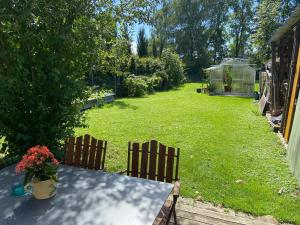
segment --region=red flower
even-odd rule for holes
[[[16,173],[19,173],[23,171],[28,169],[37,167],[41,167],[46,163],[53,164],[51,165],[57,166],[60,164],[59,163],[57,159],[56,160],[52,152],[45,146],[38,145],[38,146],[33,147],[28,150],[27,154],[23,156],[22,160],[17,164],[16,169]]]

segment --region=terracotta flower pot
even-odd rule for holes
[[[224,91],[227,92],[231,92],[231,86],[225,85],[224,86]]]
[[[30,193],[34,196],[34,198],[42,200],[43,199],[47,199],[53,197],[56,193],[57,186],[57,182],[52,179],[51,179],[44,181],[40,181],[33,179],[32,183],[30,183],[25,186],[25,190]]]

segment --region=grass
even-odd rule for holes
[[[182,196],[195,198],[200,196],[207,201],[256,215],[272,215],[281,221],[292,222],[300,224],[300,199],[295,196],[297,189],[296,179],[291,175],[285,160],[285,152],[278,139],[269,127],[265,118],[259,115],[256,105],[252,104],[252,99],[233,97],[209,96],[202,94],[197,94],[195,90],[200,84],[187,84],[177,90],[159,93],[138,99],[120,99],[111,104],[104,107],[90,110],[87,114],[88,128],[76,130],[77,135],[88,133],[98,138],[108,140],[108,150],[107,167],[110,172],[126,168],[127,154],[127,144],[128,140],[142,142],[147,140],[156,139],[168,145],[181,148],[180,174],[182,185]],[[278,191],[283,188],[283,194],[279,195]],[[236,180],[242,180],[242,183],[237,183]]]

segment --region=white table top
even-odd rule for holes
[[[60,166],[58,188],[56,196],[47,200],[37,200],[29,195],[21,197],[17,197],[11,196],[11,189],[14,184],[23,182],[22,177],[15,174],[13,165],[0,171],[0,224],[3,225],[152,225],[160,210],[173,188],[173,185],[165,183],[120,175],[89,170],[67,166]]]

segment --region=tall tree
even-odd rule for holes
[[[267,61],[271,56],[271,48],[269,42],[270,39],[275,30],[279,27],[280,13],[281,0],[263,0],[257,8],[255,22],[256,26],[255,27],[255,32],[252,36],[253,46],[255,47],[257,63],[261,64]]]
[[[154,35],[152,38],[152,56],[156,58],[158,55],[157,46],[156,42],[156,38]]]
[[[231,56],[236,57],[245,57],[247,52],[247,48],[249,47],[249,38],[251,33],[253,13],[253,6],[254,1],[252,0],[229,0],[229,2],[231,13],[229,18],[230,34],[232,41],[230,47]]]
[[[271,49],[269,41],[272,35],[275,31],[291,14],[295,8],[300,2],[299,0],[261,0],[256,10],[255,22],[254,31],[251,37],[254,49],[252,56],[253,60],[256,64],[264,64],[271,56]]]
[[[123,23],[121,27],[121,38],[124,40],[125,44],[126,46],[127,44],[127,52],[130,56],[131,53],[132,55],[131,44],[132,41],[129,33],[129,29],[127,24],[125,23]]]
[[[154,18],[152,18],[152,24],[154,27],[154,32],[157,37],[158,44],[158,48],[159,56],[161,56],[163,51],[165,47],[167,47],[169,41],[172,36],[171,31],[173,23],[172,20],[174,19],[172,15],[173,14],[174,10],[172,3],[173,0],[162,0],[161,3],[161,8],[154,13]]]
[[[208,12],[207,1],[181,0],[174,0],[170,3],[173,11],[171,12],[172,18],[169,25],[170,35],[168,40],[169,44],[173,45],[177,52],[182,58],[186,65],[186,69],[188,74],[191,79],[195,79],[200,78],[201,69],[208,66],[209,62],[208,55],[208,35],[206,31],[206,26]]]
[[[226,30],[225,28],[228,21],[228,10],[229,6],[228,4],[228,0],[211,0],[209,3],[209,24],[208,28],[209,40],[208,38],[209,44],[209,51],[210,49],[213,64],[219,63],[226,55],[227,54],[226,49],[226,41],[227,35]]]
[[[145,29],[143,28],[142,27],[139,31],[138,35],[137,44],[137,50],[139,57],[144,57],[148,56],[148,40],[145,34]]]

